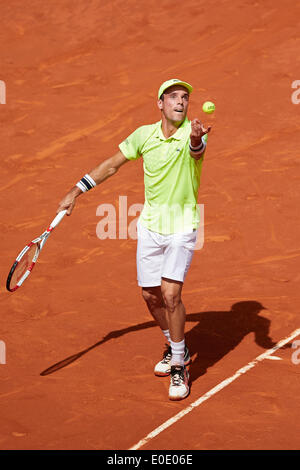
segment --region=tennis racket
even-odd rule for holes
[[[32,271],[36,263],[40,253],[45,243],[55,227],[59,224],[65,215],[67,211],[63,210],[57,214],[47,229],[37,238],[33,240],[23,248],[24,249],[20,252],[10,270],[7,280],[6,287],[8,291],[13,292],[17,290],[23,283],[28,277]]]

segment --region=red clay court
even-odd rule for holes
[[[0,79],[6,83],[6,105],[0,105],[1,137],[1,315],[0,340],[6,344],[6,364],[0,364],[0,449],[254,449],[299,449],[300,426],[300,367],[291,358],[298,352],[290,346],[300,338],[299,157],[300,105],[292,102],[292,83],[299,78],[300,4],[295,2],[224,0],[175,2],[169,1],[70,1],[12,0],[1,5]],[[153,365],[160,359],[164,341],[147,310],[136,282],[135,239],[100,240],[95,233],[101,217],[95,213],[100,204],[113,204],[118,215],[119,196],[128,196],[128,206],[144,202],[142,161],[130,162],[100,187],[79,199],[71,218],[65,218],[46,245],[31,279],[12,295],[5,290],[6,277],[14,258],[26,242],[39,235],[53,218],[60,198],[89,170],[118,150],[118,144],[138,126],[160,120],[155,98],[159,85],[169,78],[180,78],[194,85],[189,114],[213,125],[203,166],[199,202],[205,206],[205,241],[203,249],[196,252],[182,293],[187,312],[186,339],[192,354],[190,397],[176,404],[168,400],[169,380],[153,376]],[[202,102],[209,100],[216,104],[216,114],[209,116],[201,112]]]

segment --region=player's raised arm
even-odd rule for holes
[[[97,185],[101,183],[111,176],[115,174],[122,165],[128,161],[128,160],[120,150],[113,156],[105,160],[83,177],[65,196],[60,202],[57,211],[57,213],[63,210],[67,210],[67,215],[70,215],[74,207],[76,198],[81,194],[91,189]]]

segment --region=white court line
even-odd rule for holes
[[[153,431],[149,433],[146,437],[142,439],[136,444],[128,450],[136,450],[140,448],[163,431],[178,421],[194,409],[220,391],[231,383],[239,377],[247,372],[254,367],[260,362],[267,358],[277,350],[299,335],[300,335],[300,329],[297,329],[288,337],[280,341],[272,348],[266,351],[262,354],[257,357],[252,361],[245,366],[238,370],[235,374],[230,377],[226,379],[206,393],[194,402],[171,418],[158,427]]]
[[[265,359],[274,360],[282,360],[282,358],[277,356],[270,356]]]

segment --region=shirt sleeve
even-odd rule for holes
[[[143,126],[134,131],[134,132],[127,137],[124,141],[119,144],[119,147],[124,156],[129,160],[135,160],[141,157],[141,150],[143,142],[142,136]]]

